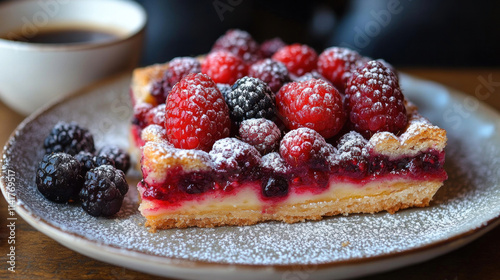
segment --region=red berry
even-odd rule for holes
[[[165,123],[165,112],[166,104],[161,104],[151,109],[146,113],[145,118],[146,125],[149,125],[154,124],[159,125],[163,127]]]
[[[274,150],[278,147],[281,136],[281,132],[275,123],[271,121],[264,118],[260,118],[258,119],[252,119],[244,120],[241,124],[239,129],[239,133],[241,140],[253,146],[263,155],[264,155]]]
[[[153,82],[150,94],[155,99],[156,103],[157,104],[161,104],[165,103],[165,101],[172,88],[168,82],[165,76],[160,79]]]
[[[294,167],[305,166],[309,166],[311,167],[318,166],[326,162],[324,150],[328,146],[324,138],[317,132],[309,128],[298,128],[287,133],[283,138],[280,145],[280,154],[289,165]]]
[[[344,92],[345,88],[345,85],[351,74],[363,61],[363,57],[355,51],[345,48],[336,47],[332,47],[327,49],[321,53],[318,59],[318,70],[320,74],[332,82],[339,91]]]
[[[136,104],[133,109],[134,113],[132,122],[137,125],[143,128],[147,125],[146,116],[149,111],[153,108],[153,105],[149,103],[143,102]]]
[[[168,65],[169,68],[166,70],[165,77],[171,88],[184,77],[191,73],[201,73],[201,65],[199,61],[195,58],[191,57],[178,57],[171,60]]]
[[[326,138],[330,138],[338,133],[344,125],[346,118],[341,95],[335,88],[325,81],[316,79],[312,79],[304,82],[292,82],[282,87],[276,96],[276,103],[277,109],[285,125],[290,129],[295,129],[301,127],[308,127],[316,131]]]
[[[307,45],[293,44],[284,47],[278,50],[272,57],[275,60],[280,61],[285,64],[290,73],[295,75],[300,76],[315,69],[317,65],[317,61],[318,57],[316,51]]]
[[[219,175],[231,181],[252,177],[255,169],[258,167],[261,159],[260,153],[252,146],[235,138],[231,138],[227,138],[221,139],[215,142],[212,149],[209,153],[213,161],[215,170],[219,173]]]
[[[260,49],[262,54],[264,58],[269,58],[281,48],[286,46],[286,43],[285,43],[278,37],[264,41],[261,45]]]
[[[229,52],[241,58],[246,63],[253,63],[261,58],[260,49],[258,44],[251,36],[248,32],[236,29],[232,29],[227,31],[223,36],[219,37],[215,43],[212,48],[212,52],[221,50]]]
[[[220,92],[215,84],[209,76],[202,74],[197,74],[191,73],[175,85],[168,97],[166,105],[165,124],[166,132],[168,140],[177,148],[188,149],[198,149],[208,151],[216,140],[229,136],[231,122],[230,121],[228,108]]]
[[[355,130],[362,134],[364,137],[369,138],[377,132],[386,131],[396,134],[403,130],[407,124],[407,116],[404,101],[404,97],[400,88],[397,76],[388,68],[378,61],[370,61],[360,68],[353,72],[352,76],[347,83],[346,92],[346,107],[349,113],[350,120]]]
[[[253,64],[249,69],[248,76],[257,78],[263,81],[268,84],[274,94],[279,91],[279,90],[285,83],[290,81],[289,73],[286,67],[283,63],[269,59],[264,59]]]
[[[214,82],[218,83],[233,84],[237,80],[242,77],[246,75],[247,71],[247,67],[241,58],[238,57],[231,53],[224,51],[215,51],[217,52],[210,53],[202,64],[202,73],[209,75],[213,80]]]

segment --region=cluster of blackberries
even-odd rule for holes
[[[69,123],[59,122],[53,128],[44,142],[45,155],[39,164],[36,174],[36,182],[38,190],[49,200],[59,203],[74,202],[81,201],[84,210],[93,216],[111,216],[120,210],[124,197],[128,190],[128,184],[125,178],[125,174],[130,167],[130,156],[123,150],[115,146],[105,146],[96,152],[92,134],[86,129],[73,122]]]

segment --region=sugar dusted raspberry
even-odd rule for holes
[[[272,152],[267,154],[261,158],[261,161],[260,166],[263,173],[268,174],[277,174],[283,177],[286,177],[290,171],[290,167],[281,156],[280,154],[276,152]]]
[[[242,140],[243,141],[253,146],[263,155],[264,155],[274,150],[278,147],[281,136],[281,132],[275,123],[269,120],[262,118],[257,119],[253,119],[245,120],[241,123],[239,130],[239,134]]]
[[[216,170],[226,178],[230,180],[243,179],[242,176],[251,176],[254,169],[259,166],[261,157],[259,152],[252,146],[235,138],[224,138],[215,142],[212,149],[209,153],[214,163],[215,170]]]
[[[331,85],[333,85],[329,80],[324,77],[315,70],[312,71],[307,73],[301,76],[297,77],[294,78],[294,81],[297,82],[303,82],[308,81],[314,79],[319,79],[324,81],[330,84]]]
[[[232,88],[232,91],[228,93],[225,100],[229,108],[231,120],[237,124],[241,123],[243,120],[255,118],[263,118],[272,119],[274,116],[274,109],[273,94],[268,85],[259,79],[250,77],[244,77],[235,82]]]
[[[325,147],[327,144],[324,138],[317,132],[309,128],[298,128],[287,133],[283,138],[280,145],[280,154],[288,164],[294,167],[305,166],[313,167],[324,166],[327,159],[324,156]]]
[[[232,29],[227,31],[223,36],[219,37],[212,48],[212,51],[217,51],[222,50],[230,52],[235,55],[241,58],[246,63],[253,63],[261,58],[260,49],[258,44],[251,36],[248,32],[236,29]]]
[[[343,93],[345,89],[345,85],[351,74],[357,67],[362,65],[363,57],[355,51],[346,48],[332,47],[323,51],[318,58],[317,68],[320,74],[332,82],[337,89]]]
[[[260,48],[262,54],[264,58],[269,58],[281,48],[286,46],[286,43],[282,41],[282,39],[278,37],[264,41],[261,45]]]
[[[184,77],[191,73],[201,73],[201,65],[199,61],[195,58],[191,57],[178,57],[171,60],[168,65],[169,67],[165,73],[165,78],[171,88]]]
[[[271,59],[264,59],[253,64],[249,69],[248,76],[257,78],[263,81],[268,84],[272,91],[274,93],[278,92],[281,87],[286,83],[290,81],[289,73],[285,65],[279,61],[275,61]]]
[[[340,93],[332,86],[322,80],[313,79],[305,82],[292,82],[282,87],[276,96],[276,107],[286,126],[290,129],[295,129],[301,127],[308,127],[317,131],[325,138],[329,138],[337,134],[341,129],[345,122],[346,118]]]
[[[217,51],[209,54],[206,58],[202,65],[202,73],[206,74],[212,78],[214,82],[218,83],[233,84],[237,80],[242,77],[246,75],[247,71],[247,67],[241,58],[233,54],[226,51]]]
[[[364,136],[354,131],[352,131],[342,136],[339,140],[336,160],[338,165],[341,169],[341,171],[348,173],[352,176],[362,178],[364,178],[368,170],[368,154],[366,150],[367,140],[362,137]]]
[[[299,76],[311,71],[316,68],[317,64],[318,57],[316,51],[310,47],[306,45],[297,44],[293,44],[284,47],[278,50],[272,57],[272,59],[279,61],[285,64],[290,73]]]
[[[165,126],[168,139],[175,147],[185,149],[199,149],[208,151],[216,140],[229,136],[230,128],[230,121],[228,108],[220,92],[210,77],[203,74],[190,74],[177,83],[174,87],[167,100],[165,119]]]
[[[166,104],[161,104],[157,106],[150,109],[145,115],[145,126],[149,125],[154,124],[162,126],[165,124],[165,112]]]
[[[133,109],[133,116],[132,123],[139,126],[143,129],[146,125],[147,127],[146,117],[147,113],[153,108],[153,105],[149,103],[143,102],[136,104]]]
[[[396,134],[403,130],[406,126],[408,121],[404,101],[404,97],[400,88],[397,76],[379,61],[370,61],[362,67],[357,69],[347,83],[346,92],[346,107],[349,113],[350,120],[355,130],[362,134],[364,137],[369,138],[377,132],[386,131]]]

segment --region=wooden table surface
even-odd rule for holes
[[[7,202],[0,198],[0,279],[149,279],[163,279],[105,263],[89,258],[64,247],[35,229],[18,217],[15,230],[16,246],[16,272],[12,273],[7,270],[6,256],[9,252],[7,221]],[[455,251],[429,261],[385,273],[367,277],[362,279],[434,279],[451,280],[474,279],[500,279],[500,226],[489,232],[479,239]],[[427,79],[436,81],[443,84],[460,90],[473,96],[485,96],[488,89],[491,94],[483,101],[500,111],[500,70],[494,69],[457,70],[453,69],[402,69],[407,73]],[[21,115],[17,114],[0,102],[0,143],[5,143],[10,134],[23,119]],[[298,279],[310,279],[306,276]]]

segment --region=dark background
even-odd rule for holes
[[[375,58],[383,58],[397,66],[468,67],[491,67],[500,65],[500,54],[497,47],[500,40],[500,1],[463,1],[399,0],[313,1],[275,1],[227,0],[171,0],[167,1],[149,0],[137,0],[145,7],[149,15],[148,37],[142,65],[168,61],[174,57],[207,53],[214,41],[228,29],[239,28],[250,32],[258,42],[278,36],[288,43],[298,42],[308,44],[320,51],[329,46],[338,45],[354,48],[362,54]]]

